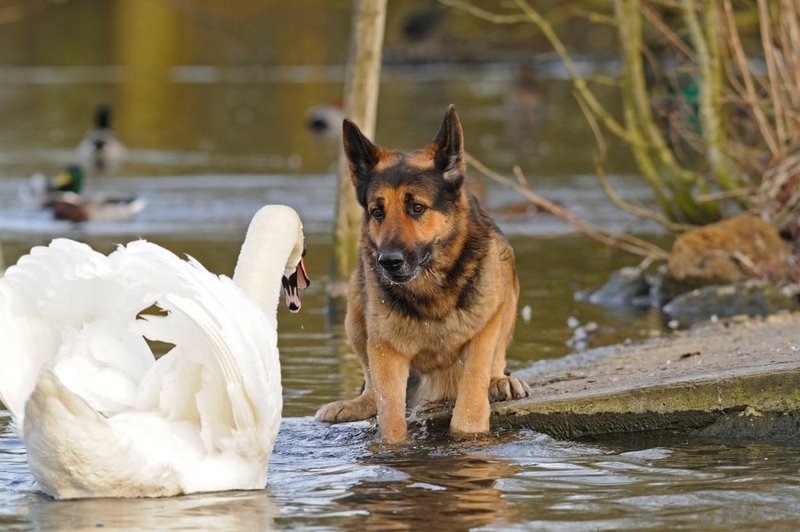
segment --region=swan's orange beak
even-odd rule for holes
[[[306,289],[310,284],[310,280],[307,275],[302,257],[295,271],[288,278],[284,276],[282,280],[286,304],[290,311],[294,313],[298,312],[301,307],[301,303],[299,290]]]

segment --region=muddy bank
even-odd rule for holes
[[[612,346],[569,356],[557,361],[544,361],[518,374],[531,384],[533,398],[494,404],[492,410],[492,427],[525,427],[561,438],[660,430],[674,430],[716,437],[797,440],[800,436],[800,313],[773,315],[767,318],[733,319],[701,326],[667,337],[627,346]],[[443,423],[449,418],[449,411],[437,411],[422,417]]]

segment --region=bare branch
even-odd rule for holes
[[[700,195],[697,196],[696,200],[701,203],[706,202],[714,202],[726,199],[745,197],[750,197],[758,190],[754,187],[742,187],[744,188],[722,191]]]
[[[658,15],[655,10],[647,6],[643,6],[642,12],[645,17],[656,30],[663,35],[666,40],[676,49],[682,54],[689,59],[693,58],[694,54],[693,50],[687,45],[683,41],[679,36],[666,25]]]
[[[516,191],[536,206],[573,226],[577,232],[612,247],[640,256],[663,260],[667,260],[671,254],[656,245],[634,236],[615,232],[579,218],[564,208],[535,194],[530,188],[519,183],[527,181],[519,166],[514,166],[514,172],[517,180],[512,180],[493,171],[469,154],[465,152],[465,159],[467,163],[487,177],[500,184]]]
[[[761,31],[762,45],[769,78],[772,82],[769,86],[772,103],[774,110],[775,131],[778,143],[778,154],[783,155],[786,144],[787,134],[782,101],[778,94],[778,75],[776,60],[777,53],[772,42],[771,27],[771,19],[768,6],[765,0],[758,0],[760,31]]]
[[[524,15],[503,15],[492,13],[470,3],[462,0],[437,0],[441,4],[460,9],[477,17],[496,24],[511,24],[524,22],[528,22],[528,17]]]
[[[580,107],[595,137],[598,148],[598,152],[595,161],[595,165],[596,175],[603,190],[609,199],[620,209],[641,218],[653,220],[671,231],[680,232],[694,228],[695,226],[673,222],[667,219],[662,215],[652,210],[637,206],[627,202],[617,195],[606,178],[604,168],[604,163],[606,159],[607,149],[607,145],[602,130],[592,114],[588,109],[582,99],[577,98]]]
[[[760,133],[774,158],[780,151],[777,141],[767,118],[763,111],[756,89],[750,67],[747,60],[735,22],[731,0],[724,0],[723,5],[727,23],[728,33],[728,44],[735,59],[746,90],[746,100],[752,111],[759,128]]]

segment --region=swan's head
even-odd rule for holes
[[[301,309],[299,291],[309,286],[310,282],[305,270],[303,259],[305,250],[302,223],[297,213],[291,207],[280,205],[268,205],[260,209],[254,216],[250,224],[234,273],[233,281],[260,302],[265,309],[273,310],[277,304],[278,291],[273,283],[280,279],[289,311],[296,312]]]
[[[255,216],[254,223],[266,225],[266,233],[271,236],[267,238],[278,238],[290,243],[292,247],[285,264],[282,277],[282,285],[286,304],[290,312],[297,313],[301,307],[301,302],[299,291],[311,285],[306,272],[303,259],[305,252],[304,234],[301,220],[296,211],[290,207],[282,205],[269,205],[262,208]]]

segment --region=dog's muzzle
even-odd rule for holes
[[[409,281],[416,277],[419,272],[416,261],[401,250],[399,249],[379,250],[377,257],[377,261],[381,274],[393,283],[404,283]]]

